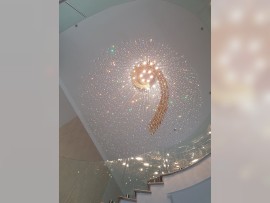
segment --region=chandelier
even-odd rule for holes
[[[158,81],[160,88],[161,93],[161,97],[157,108],[153,117],[148,125],[148,128],[151,135],[153,135],[159,127],[163,119],[168,108],[169,93],[168,89],[168,85],[165,77],[162,72],[156,64],[156,62],[154,61],[146,60],[148,61],[143,61],[136,64],[135,65],[132,70],[131,75],[132,84],[137,88],[140,90],[148,90]]]

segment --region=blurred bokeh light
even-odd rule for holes
[[[247,0],[239,0],[233,1],[217,0],[211,2],[212,12],[211,22],[212,38],[212,133],[213,164],[212,169],[212,182],[214,187],[212,187],[212,198],[213,202],[223,203],[232,202],[269,202],[270,178],[270,92],[270,1],[262,0],[255,1]]]

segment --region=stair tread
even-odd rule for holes
[[[137,189],[133,190],[137,193],[137,192],[144,193],[151,193],[151,191],[150,190],[146,190]]]
[[[146,184],[150,185],[163,185],[165,183],[163,182],[150,182]]]
[[[161,178],[165,176],[167,176],[181,172],[183,172],[185,168],[181,168],[183,169],[180,169],[176,171],[168,173],[167,173],[160,175]]]
[[[128,198],[123,196],[119,196],[119,200],[122,200],[120,199],[129,201],[133,202],[137,202],[137,200],[132,198]]]

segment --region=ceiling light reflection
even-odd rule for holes
[[[139,161],[142,161],[144,159],[141,157],[136,157],[135,159]]]
[[[149,163],[144,163],[144,166],[149,166]]]
[[[190,162],[193,163],[194,163],[198,161],[200,159],[195,159]]]

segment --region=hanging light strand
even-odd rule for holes
[[[160,69],[156,66],[155,62],[151,62],[149,59],[148,61],[144,61],[134,66],[131,74],[132,78],[133,85],[139,89],[142,90],[149,89],[152,87],[156,80],[159,82],[160,89],[161,93],[161,98],[155,113],[153,117],[148,125],[149,131],[150,134],[153,135],[159,127],[164,118],[166,112],[168,108],[169,92],[168,84],[164,75]]]
[[[157,108],[156,112],[153,117],[149,124],[149,131],[151,135],[153,135],[159,127],[164,118],[168,108],[169,94],[169,90],[167,81],[165,77],[161,71],[159,70],[157,70],[157,79],[159,83],[161,94],[161,98]]]

